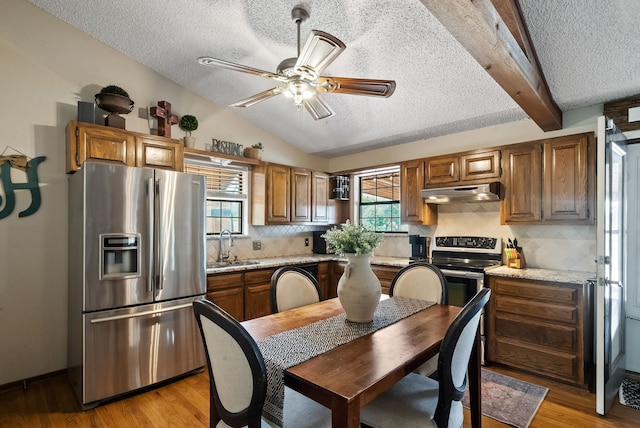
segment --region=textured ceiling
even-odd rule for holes
[[[429,12],[419,0],[308,0],[304,3],[310,10],[310,18],[300,26],[303,44],[312,29],[322,30],[342,40],[348,48],[322,73],[329,76],[392,79],[397,83],[396,92],[388,99],[340,94],[322,94],[323,98],[337,113],[328,119],[316,121],[303,109],[299,113],[289,99],[279,96],[246,108],[231,108],[237,114],[308,153],[331,157],[527,118],[523,111]],[[242,73],[199,65],[196,60],[199,56],[209,56],[273,72],[283,59],[296,56],[296,26],[289,15],[297,0],[114,0],[107,2],[79,0],[28,0],[36,5],[188,89],[223,107],[275,86],[273,81]],[[518,0],[542,69],[555,102],[564,111],[640,94],[640,24],[640,0]]]

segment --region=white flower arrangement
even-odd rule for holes
[[[339,255],[351,253],[358,255],[367,254],[371,253],[383,240],[382,235],[369,230],[361,225],[355,225],[348,220],[339,228],[335,226],[322,235],[331,248]]]

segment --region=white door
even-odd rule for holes
[[[625,327],[626,335],[626,356],[625,369],[629,371],[640,373],[640,328],[640,267],[636,261],[640,260],[640,222],[636,219],[640,219],[640,144],[628,144],[626,161],[629,178],[628,194],[628,228],[627,251],[628,260],[627,269],[626,292],[627,292],[625,309],[626,317]],[[629,138],[631,133],[625,133]]]
[[[606,414],[614,400],[624,377],[625,362],[624,306],[625,302],[624,247],[626,235],[624,186],[625,162],[624,138],[612,123],[606,123],[605,117],[599,117],[598,122],[597,137],[597,194],[598,198],[597,217],[597,271],[596,300],[596,412],[602,415]]]

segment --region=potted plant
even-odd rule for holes
[[[372,270],[369,262],[369,258],[372,252],[382,241],[382,235],[369,230],[365,226],[353,224],[348,220],[340,228],[334,227],[326,232],[322,236],[338,255],[344,255],[348,262],[343,274],[338,283],[338,298],[346,313],[346,319],[353,322],[364,323],[371,322],[381,294],[380,282]]]
[[[192,131],[195,131],[198,127],[198,121],[196,117],[192,115],[183,115],[180,120],[179,125],[180,129],[184,130],[188,134],[184,138],[184,142],[186,147],[193,148],[195,145],[195,137],[191,136]]]
[[[119,114],[128,114],[134,109],[134,102],[129,98],[129,94],[125,90],[118,86],[114,85],[107,85],[99,93],[95,95],[95,100],[98,107],[110,113],[105,119],[105,125],[118,128],[125,129],[125,119],[119,116]]]
[[[245,157],[251,158],[255,159],[260,160],[262,156],[263,145],[260,141],[259,143],[254,144],[250,147],[245,148],[243,153]]]

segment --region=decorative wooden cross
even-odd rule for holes
[[[150,112],[152,116],[158,118],[158,135],[161,136],[171,137],[171,125],[178,123],[178,116],[171,113],[171,103],[164,101],[158,101],[158,107],[151,107]]]

